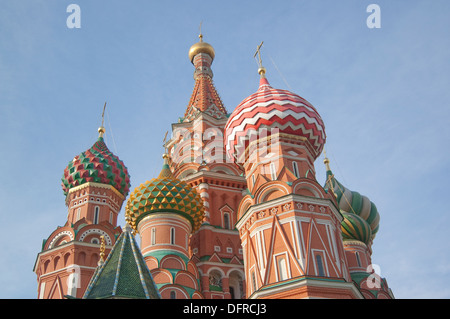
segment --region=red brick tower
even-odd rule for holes
[[[237,220],[237,208],[242,197],[242,193],[246,188],[246,181],[239,166],[233,163],[226,163],[223,145],[223,133],[225,124],[227,120],[227,112],[215,88],[212,80],[213,76],[211,65],[215,55],[213,47],[202,39],[200,34],[200,40],[190,48],[189,58],[195,68],[194,74],[195,86],[184,116],[179,122],[172,125],[172,137],[166,144],[170,157],[170,165],[176,177],[182,179],[199,192],[205,208],[205,212],[203,222],[200,228],[192,234],[190,241],[190,252],[201,274],[202,290],[204,297],[208,299],[221,298],[244,298],[243,288],[244,282],[243,261],[239,235],[235,227]]]
[[[129,190],[130,178],[127,169],[121,160],[109,151],[103,139],[104,129],[102,125],[99,129],[100,136],[93,146],[70,161],[64,172],[62,183],[68,209],[67,220],[63,226],[58,228],[43,242],[42,251],[38,254],[34,269],[37,275],[38,287],[38,298],[49,299],[59,299],[67,295],[78,298],[82,297],[100,259],[100,251],[101,235],[105,242],[105,253],[108,254],[121,232],[121,228],[117,224],[117,217]]]

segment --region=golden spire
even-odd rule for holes
[[[104,132],[105,134],[104,121],[104,115],[106,107],[106,102],[105,102],[102,114],[102,121],[101,125],[98,129],[99,135],[99,137],[103,137]]]
[[[264,78],[265,76],[266,69],[262,66],[261,52],[261,48],[263,44],[263,40],[257,47],[256,51],[254,55],[254,59],[258,54],[258,66],[259,64],[258,73],[259,73],[261,78]]]
[[[101,236],[100,237],[101,241],[100,248],[100,259],[98,263],[98,265],[102,265],[104,263],[105,249],[105,240],[103,235]]]

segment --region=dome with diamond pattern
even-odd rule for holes
[[[144,183],[139,186],[131,193],[126,205],[125,212],[125,216],[132,227],[136,230],[140,221],[145,217],[153,213],[174,213],[182,215],[190,221],[192,228],[192,232],[196,231],[200,226],[203,219],[204,207],[201,198],[195,189],[191,187],[185,182],[175,178],[170,170],[167,160],[166,154],[163,167],[158,177]]]
[[[93,182],[111,185],[125,197],[128,195],[130,186],[130,176],[126,167],[123,162],[108,149],[101,135],[93,146],[75,157],[64,170],[62,181],[62,187],[65,195],[67,195],[71,188],[81,185],[88,182]]]

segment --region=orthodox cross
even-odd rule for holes
[[[254,59],[258,54],[259,61],[258,62],[260,68],[262,68],[262,64],[261,53],[260,51],[263,44],[263,40],[257,47],[257,49],[254,55]]]
[[[201,20],[199,27],[199,34],[200,42],[202,42],[203,35],[202,34],[202,22]]]
[[[104,121],[104,116],[106,105],[106,101],[103,108],[102,117],[102,121],[101,125],[98,129],[99,135],[99,137],[103,137],[104,132],[105,134]]]
[[[167,147],[166,143],[168,131],[166,131],[163,141],[163,146],[165,150],[165,154],[167,154]]]

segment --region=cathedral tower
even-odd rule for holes
[[[201,227],[192,234],[190,241],[190,251],[202,277],[202,292],[205,298],[209,299],[220,298],[244,298],[243,288],[244,282],[243,261],[239,235],[235,227],[237,220],[237,209],[246,188],[246,181],[242,174],[242,169],[234,163],[227,163],[223,147],[224,128],[228,115],[213,83],[213,74],[211,66],[215,56],[214,48],[209,44],[203,41],[203,37],[200,33],[199,41],[190,48],[189,59],[195,68],[194,75],[194,89],[183,117],[176,123],[172,125],[172,137],[166,144],[170,158],[170,165],[175,176],[196,189],[202,198],[205,209]]]
[[[204,210],[202,200],[196,191],[184,182],[174,177],[168,164],[168,156],[164,153],[164,164],[159,176],[138,186],[131,194],[126,206],[126,219],[130,224],[140,235],[141,239],[140,250],[159,290],[162,298],[167,299],[203,299],[201,292],[199,273],[189,254],[189,238],[192,232],[199,228],[203,217]]]
[[[124,163],[108,149],[103,138],[105,130],[102,125],[99,129],[99,137],[92,147],[74,158],[65,169],[62,179],[62,185],[68,209],[67,219],[64,225],[59,227],[43,242],[42,251],[38,254],[34,269],[38,282],[38,298],[46,298],[59,299],[67,295],[78,298],[82,297],[100,259],[99,250],[102,235],[106,246],[105,253],[108,254],[122,230],[117,225],[117,217],[124,201],[129,191],[130,183],[130,177]]]
[[[230,116],[226,125],[226,150],[230,159],[244,166],[249,192],[242,200],[239,207],[237,226],[243,246],[246,281],[247,298],[306,298],[317,297],[340,298],[361,298],[361,294],[351,281],[341,238],[340,226],[342,217],[335,204],[335,199],[322,188],[315,179],[314,162],[322,151],[326,139],[324,123],[314,107],[306,100],[292,92],[272,88],[267,80],[264,69],[260,63],[260,84],[258,90],[240,103]]]

